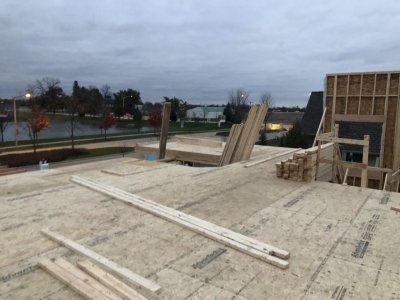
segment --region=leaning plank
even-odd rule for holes
[[[89,180],[76,176],[72,176],[71,181],[99,192],[113,197],[147,212],[168,220],[200,234],[243,252],[275,265],[282,268],[288,268],[288,262],[276,258],[270,255],[271,254],[279,257],[286,258],[290,256],[289,252],[277,248],[250,238],[216,225],[175,210],[155,203],[151,201],[125,192],[114,188],[99,184],[94,181]]]
[[[128,300],[132,299],[143,300],[147,299],[142,295],[137,292],[110,274],[106,272],[94,264],[87,260],[83,261],[77,263],[78,267],[80,268],[97,280],[102,284],[112,291],[118,295],[123,299]]]
[[[221,158],[219,166],[223,166],[229,164],[231,160],[239,139],[242,133],[243,128],[244,124],[235,124],[237,125],[233,125],[222,155]]]
[[[158,159],[165,159],[167,141],[168,135],[169,123],[171,107],[171,103],[170,102],[166,102],[164,103],[163,112],[162,126],[161,130],[159,146],[159,152]]]
[[[327,142],[342,143],[347,144],[360,145],[364,146],[365,145],[369,145],[369,141],[359,140],[343,138],[327,137],[321,135],[316,137],[317,139],[317,141]]]
[[[391,210],[393,210],[397,212],[400,212],[400,207],[391,207]]]
[[[98,291],[86,283],[76,277],[67,271],[61,268],[57,265],[52,262],[48,259],[43,259],[38,262],[39,266],[53,276],[62,282],[73,290],[86,299],[93,300],[111,300],[109,298]]]
[[[115,300],[120,300],[124,298],[122,298],[105,286],[98,281],[81,270],[74,265],[65,260],[61,259],[57,259],[53,262],[61,268],[67,271],[73,275],[80,280],[84,282],[104,295],[110,299]]]
[[[124,268],[91,250],[73,241],[68,239],[61,235],[53,232],[48,229],[42,229],[41,233],[62,245],[69,249],[86,257],[92,261],[108,269],[113,271],[129,280],[133,283],[143,288],[152,292],[159,293],[161,292],[161,287],[145,278],[144,278],[139,275],[134,273],[128,269]]]

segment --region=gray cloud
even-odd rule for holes
[[[400,69],[399,39],[400,23],[397,19],[400,9],[396,0],[364,1],[361,6],[359,1],[260,1],[177,1],[167,0],[134,2],[126,0],[116,1],[23,1],[3,0],[0,15],[0,97],[9,97],[17,95],[36,80],[46,76],[60,78],[65,92],[70,93],[74,79],[84,86],[110,84],[114,93],[120,89],[133,88],[141,92],[143,100],[161,101],[163,96],[175,96],[193,103],[226,103],[228,91],[235,88],[243,88],[251,92],[250,100],[255,104],[263,91],[271,91],[278,105],[306,105],[309,91],[322,90],[324,77],[326,73],[389,70]]]

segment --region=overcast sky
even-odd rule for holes
[[[264,91],[271,91],[277,105],[307,105],[309,91],[322,90],[324,77],[326,73],[400,70],[400,0],[328,1],[305,0],[257,1],[179,0],[135,1],[122,0],[114,1],[81,1],[47,0],[34,1],[0,0],[0,98],[12,97],[24,92],[27,86],[44,77],[58,77],[66,93],[71,94],[74,79],[84,86],[95,85],[100,88],[104,84],[110,85],[113,92],[123,89],[132,88],[140,91],[144,101],[163,101],[162,96],[177,97],[192,103],[206,104],[227,102],[228,91],[238,87],[251,92],[250,99],[253,103],[259,102],[260,94]]]

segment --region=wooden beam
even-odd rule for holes
[[[143,198],[106,185],[100,184],[94,181],[78,177],[79,176],[72,176],[71,181],[99,192],[108,195],[142,210],[172,222],[182,226],[186,228],[237,250],[284,269],[288,267],[289,263],[271,255],[273,255],[284,258],[288,258],[290,254],[288,252],[258,241],[227,229],[197,218],[164,206]]]
[[[100,292],[101,293],[110,299],[115,300],[122,300],[122,298],[113,292],[98,281],[84,272],[74,265],[63,259],[57,259],[53,262],[61,268],[68,271],[69,272],[80,280],[84,282]]]
[[[279,157],[296,152],[300,150],[301,150],[301,148],[297,148],[297,149],[287,151],[280,153],[275,154],[277,155],[272,155],[272,156],[255,161],[248,164],[244,165],[245,168],[249,168],[263,163]]]
[[[385,105],[384,109],[385,121],[383,124],[382,135],[382,143],[381,148],[380,163],[381,163],[380,167],[382,167],[384,166],[385,156],[385,152],[386,134],[386,130],[388,114],[388,106],[390,87],[390,78],[391,80],[390,72],[387,77],[386,97],[385,98]]]
[[[62,282],[84,298],[90,300],[111,300],[109,298],[98,291],[86,283],[76,277],[66,270],[63,269],[49,260],[50,259],[43,259],[38,262],[39,267],[41,268]]]
[[[349,95],[350,79],[350,75],[348,75],[347,86],[346,98],[345,103],[345,114],[347,114],[348,100]]]
[[[346,168],[345,176],[344,177],[342,185],[343,183],[343,185],[347,185],[347,178],[349,170],[349,168]]]
[[[360,90],[359,100],[358,111],[358,115],[360,115],[361,106],[362,92],[363,78],[363,74],[361,74]]]
[[[336,104],[337,88],[337,82],[338,76],[335,75],[334,80],[334,88],[333,95],[332,110],[332,114],[335,114],[336,112]],[[334,121],[332,117],[331,124],[331,129],[335,128],[334,127]]]
[[[393,210],[397,212],[400,212],[400,207],[391,207],[391,210]]]
[[[324,122],[327,109],[325,106],[323,113],[319,126],[316,133],[316,136],[319,135],[320,131],[321,131],[322,125]],[[312,146],[313,147],[315,147],[316,143],[316,139],[315,138]]]
[[[365,141],[369,142],[363,146],[363,155],[362,162],[363,164],[368,166],[369,152],[369,144],[370,136],[368,135],[364,135],[364,141]],[[362,188],[366,188],[368,187],[368,183],[367,172],[368,172],[367,168],[361,170],[361,186]]]
[[[226,143],[222,154],[218,165],[220,166],[224,166],[229,164],[232,159],[232,156],[237,146],[238,140],[239,139],[243,129],[244,124],[236,124],[232,126],[232,127]]]
[[[78,267],[80,268],[97,280],[99,282],[123,299],[128,300],[134,299],[141,300],[146,300],[147,298],[137,292],[110,274],[106,272],[94,264],[87,260],[83,261],[77,263]]]
[[[105,268],[114,272],[125,278],[136,285],[152,292],[159,293],[161,292],[161,287],[145,278],[125,268],[120,266],[114,262],[83,246],[61,235],[53,232],[48,229],[42,229],[41,233],[56,242],[77,253],[82,255]]]
[[[374,79],[373,95],[372,104],[371,115],[374,115],[374,110],[375,100],[376,90],[377,74],[375,74]]]
[[[334,115],[333,116],[333,120],[337,122],[341,121],[348,122],[360,122],[379,123],[384,123],[385,119],[385,115],[352,115],[344,114],[346,115],[340,114],[336,114]]]
[[[321,153],[321,142],[319,139],[318,141],[317,156],[316,167],[315,180],[317,181],[319,178],[319,165]]]
[[[367,165],[362,163],[349,162],[345,161],[336,161],[335,160],[335,164],[340,165],[346,168],[352,168],[363,169],[367,169]],[[334,161],[332,160],[320,158],[318,160],[317,158],[317,163],[321,163],[332,164],[334,163]]]
[[[162,125],[160,137],[159,148],[159,152],[158,159],[164,159],[165,157],[167,140],[168,136],[169,124],[171,108],[171,103],[169,102],[164,102],[163,113]]]
[[[330,142],[348,144],[359,145],[363,146],[370,143],[368,142],[370,141],[361,140],[357,140],[342,138],[328,137],[322,136],[318,136],[317,139],[319,141],[326,142]]]
[[[399,85],[398,89],[397,106],[396,121],[395,126],[394,143],[393,148],[394,146],[393,153],[393,163],[392,168],[393,170],[400,169],[400,73],[399,76]],[[400,181],[400,176],[397,180],[396,184],[393,185],[392,190],[392,191],[397,192],[399,191]]]

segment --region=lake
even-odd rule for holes
[[[46,130],[39,133],[39,139],[69,137],[69,133],[66,129],[66,122],[58,122],[60,123],[53,122],[50,127]],[[141,127],[139,132],[137,128],[132,126],[122,125],[117,125],[107,130],[107,134],[113,134],[117,133],[124,134],[142,132],[151,131],[155,130],[151,127]],[[80,129],[75,131],[74,136],[81,136],[88,135],[101,134],[101,132],[98,128],[96,124],[78,123]],[[18,123],[18,140],[30,140],[28,133],[26,129],[24,129],[26,122]],[[4,141],[14,141],[14,127],[13,122],[6,130],[4,133]]]

